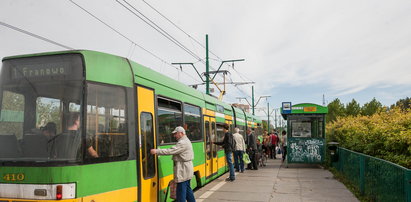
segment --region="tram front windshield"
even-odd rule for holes
[[[0,103],[1,107],[0,116],[0,162],[47,162],[56,161],[75,162],[81,159],[83,151],[81,146],[83,139],[81,133],[82,129],[81,120],[83,89],[83,68],[81,55],[76,54],[40,56],[23,58],[7,59],[3,61],[0,76]]]

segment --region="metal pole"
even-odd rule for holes
[[[267,109],[268,113],[267,114],[268,118],[267,125],[268,129],[267,130],[268,134],[270,134],[270,124],[269,119],[270,121],[269,117],[270,115],[269,106],[269,102],[267,102],[267,107],[268,111]]]
[[[210,95],[209,88],[209,63],[208,48],[208,34],[206,34],[206,94]]]
[[[277,109],[273,110],[275,111],[275,129],[277,129]]]
[[[254,100],[254,86],[252,86],[252,114],[255,115],[255,111]]]

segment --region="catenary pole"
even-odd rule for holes
[[[210,95],[209,82],[210,82],[209,79],[209,63],[208,48],[208,34],[206,34],[206,76],[205,74],[206,78],[206,94]]]
[[[252,86],[252,114],[255,115],[255,111],[254,100],[254,86]]]
[[[270,121],[269,117],[270,117],[269,102],[267,102],[267,113],[268,111],[267,116],[268,116],[267,127],[268,128],[267,131],[269,135],[270,133]]]

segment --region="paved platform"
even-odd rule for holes
[[[196,191],[195,196],[197,202],[212,202],[235,201],[266,202],[329,202],[352,202],[359,201],[343,184],[333,178],[333,174],[317,165],[293,164],[287,168],[282,164],[280,159],[269,159],[266,167],[260,167],[259,170],[247,170],[243,173],[236,173],[236,180],[233,182],[227,182],[224,180],[228,177],[228,173],[224,175]]]

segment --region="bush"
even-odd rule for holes
[[[398,107],[388,110],[384,110],[370,116],[356,116],[340,117],[332,123],[328,123],[326,127],[327,133],[327,140],[339,142],[341,147],[342,147],[372,156],[390,161],[396,164],[398,164],[407,168],[411,168],[411,110],[409,109],[404,111]]]

